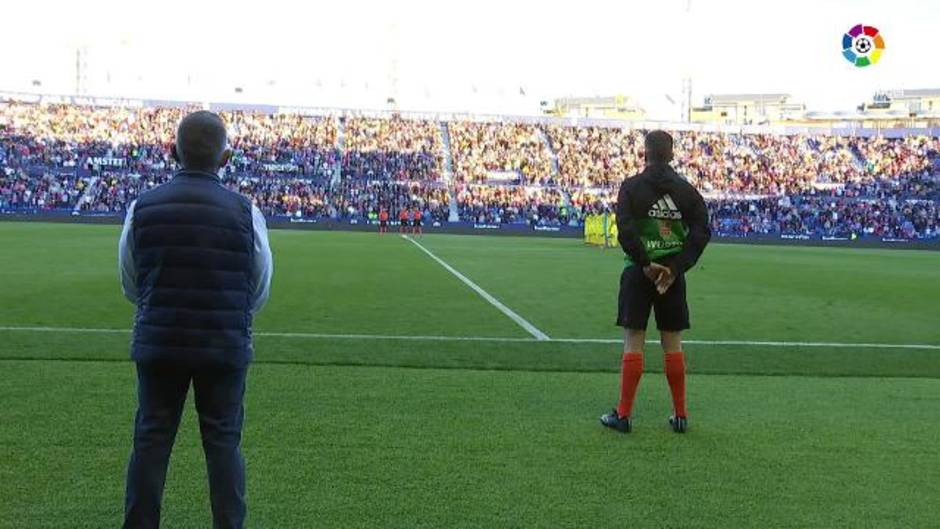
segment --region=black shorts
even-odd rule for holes
[[[388,223],[387,221],[381,220],[379,222],[380,227],[384,228],[387,227]]]
[[[420,227],[421,225],[421,220],[417,219],[412,222],[412,223],[414,227]]]
[[[690,328],[689,311],[686,298],[686,285],[684,275],[679,275],[666,293],[660,296],[653,282],[648,279],[640,266],[631,266],[624,269],[621,276],[618,307],[617,325],[628,329],[643,330],[647,328],[651,307],[655,309],[657,328],[661,331],[681,331]]]

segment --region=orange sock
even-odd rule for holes
[[[643,353],[628,353],[623,354],[622,362],[621,383],[621,394],[619,403],[617,409],[617,413],[622,417],[626,417],[631,415],[637,388],[643,372]]]
[[[675,352],[671,353],[665,353],[665,372],[667,380],[669,384],[674,406],[674,411],[677,416],[687,417],[685,383],[685,358],[683,352]]]

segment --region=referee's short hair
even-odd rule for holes
[[[655,130],[648,133],[645,138],[645,155],[647,163],[669,163],[673,158],[673,146],[674,144],[672,136],[663,130]]]

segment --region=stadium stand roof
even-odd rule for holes
[[[705,100],[706,104],[724,104],[744,102],[776,102],[783,103],[792,96],[790,94],[780,93],[770,93],[766,94],[715,94],[706,96]]]
[[[329,107],[278,106],[267,104],[222,103],[205,102],[60,95],[0,91],[0,103],[11,101],[40,104],[58,104],[90,106],[140,108],[145,107],[188,107],[214,111],[237,110],[266,113],[298,114],[315,116],[388,118],[394,116],[410,119],[445,121],[461,120],[477,122],[512,122],[534,124],[553,124],[563,126],[591,126],[605,128],[655,129],[707,131],[749,134],[792,134],[899,137],[914,134],[940,136],[940,128],[869,128],[853,126],[839,127],[815,127],[780,125],[730,125],[711,123],[696,123],[647,120],[637,121],[591,118],[565,118],[550,116],[529,116],[470,113],[398,111],[373,109],[348,109]],[[720,97],[754,97],[762,94],[739,94]],[[787,94],[764,94],[763,97],[779,97]],[[768,98],[767,102],[776,101]]]
[[[931,89],[918,89],[896,90],[890,91],[885,94],[893,99],[908,99],[930,97],[940,97],[940,88],[935,88]]]
[[[630,96],[597,96],[595,97],[564,97],[556,99],[556,103],[568,105],[583,105],[587,104],[602,105],[613,105],[636,104]]]

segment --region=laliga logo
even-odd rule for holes
[[[884,41],[877,28],[870,26],[865,26],[858,24],[850,29],[842,38],[843,56],[857,67],[865,67],[877,63],[885,46]]]

